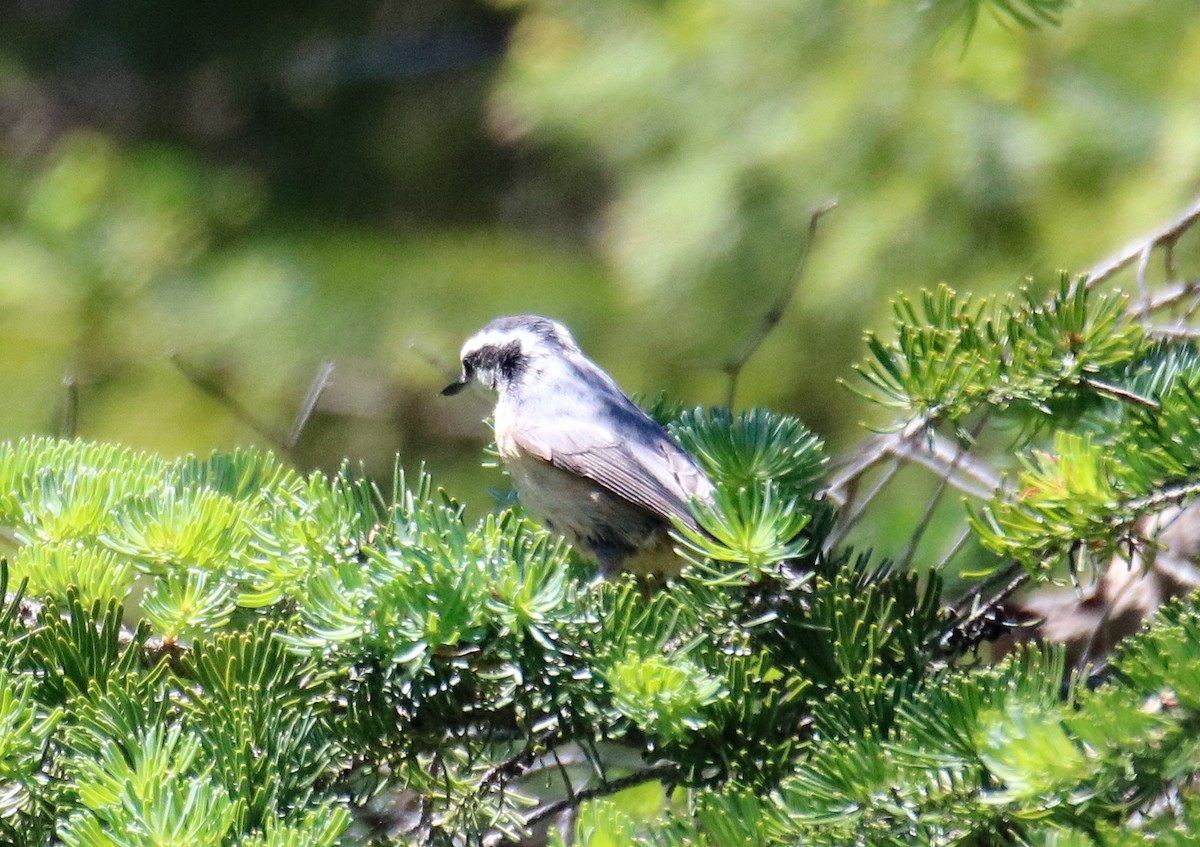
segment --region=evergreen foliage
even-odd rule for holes
[[[423,473],[400,472],[386,494],[353,473],[298,475],[269,454],[251,451],[171,461],[109,445],[35,438],[0,449],[0,520],[8,529],[7,602],[0,620],[0,746],[6,751],[0,821],[5,840],[17,845],[332,845],[336,843],[501,843],[587,798],[573,833],[584,844],[1068,844],[1132,839],[1131,822],[1184,839],[1196,822],[1196,805],[1160,806],[1188,782],[1197,764],[1192,728],[1200,717],[1200,615],[1183,604],[1125,647],[1100,685],[1063,684],[1062,655],[1025,648],[991,669],[957,661],[945,644],[957,619],[945,610],[940,576],[828,544],[835,517],[823,497],[824,446],[797,421],[767,412],[683,411],[660,404],[659,413],[717,483],[715,504],[698,509],[704,533],[679,530],[680,551],[693,563],[670,588],[649,594],[631,578],[596,582],[565,546],[510,507],[469,525],[462,506]],[[980,540],[1041,575],[1081,546],[1114,548],[1134,518],[1189,494],[1195,478],[1196,354],[1185,345],[1150,344],[1122,298],[1096,295],[1065,280],[1049,300],[973,301],[944,288],[898,307],[895,341],[868,340],[867,394],[901,413],[896,427],[959,433],[988,413],[1013,421],[1032,450],[1014,487],[1001,487],[971,518]],[[661,794],[648,827],[614,791],[641,785]],[[546,780],[565,781],[566,800],[546,800]],[[560,765],[576,749],[583,768]]]
[[[268,452],[248,451],[171,460],[105,444],[34,437],[0,445],[0,517],[8,559],[0,567],[0,839],[14,845],[163,845],[506,844],[574,809],[568,821],[579,844],[739,845],[808,844],[1126,844],[1148,832],[1188,844],[1200,819],[1190,788],[1200,760],[1194,730],[1200,720],[1200,613],[1182,601],[1122,647],[1101,674],[1069,673],[1061,652],[1023,647],[995,666],[980,667],[961,652],[964,622],[984,604],[981,584],[966,612],[947,609],[942,566],[920,553],[921,526],[896,562],[840,543],[856,509],[835,510],[824,445],[798,421],[768,411],[682,410],[660,400],[655,411],[716,483],[714,503],[696,505],[702,533],[677,527],[678,551],[691,562],[678,580],[652,588],[629,577],[605,581],[511,503],[471,524],[462,505],[423,472],[398,471],[386,492],[354,472],[300,475]],[[946,288],[897,304],[894,339],[868,338],[863,393],[897,415],[885,439],[915,448],[952,438],[959,453],[940,466],[943,483],[995,432],[1003,433],[1014,479],[969,509],[977,541],[1038,580],[1080,575],[1081,566],[1128,545],[1151,545],[1133,532],[1136,520],[1193,497],[1200,477],[1200,359],[1187,339],[1158,340],[1145,305],[1064,277],[1048,298],[965,298]]]

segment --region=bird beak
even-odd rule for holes
[[[441,396],[453,396],[459,393],[470,383],[470,379],[463,373],[459,378],[442,389],[440,393]]]

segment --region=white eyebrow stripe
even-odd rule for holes
[[[527,329],[517,329],[515,330],[484,330],[469,338],[461,350],[460,358],[464,358],[471,353],[490,347],[500,348],[518,342],[522,351],[527,353],[533,350],[555,344],[537,333]]]

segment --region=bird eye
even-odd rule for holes
[[[475,370],[473,362],[468,358],[464,358],[462,361],[463,374],[468,378],[473,378]]]

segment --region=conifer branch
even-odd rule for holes
[[[141,641],[141,654],[151,664],[161,656],[175,661],[185,656],[190,652],[188,647],[170,639],[152,635],[144,638],[128,626],[122,625],[117,633],[117,643],[122,649]],[[5,607],[16,605],[19,610],[17,619],[22,627],[27,630],[32,630],[41,625],[44,605],[37,601],[18,593],[9,592],[4,595],[3,601]]]

